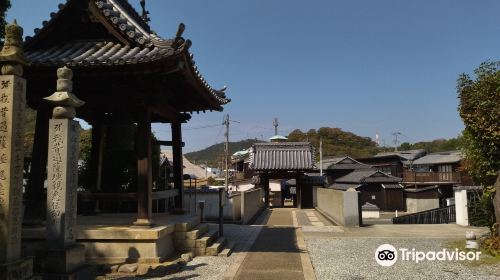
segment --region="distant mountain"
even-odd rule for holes
[[[224,143],[220,143],[208,147],[202,150],[197,151],[188,153],[185,154],[186,158],[193,163],[200,164],[207,162],[212,166],[219,166],[224,154]],[[229,142],[229,154],[231,155],[238,151],[250,148],[254,143],[264,142],[259,140],[253,139],[248,139],[235,142]]]

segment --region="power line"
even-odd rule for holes
[[[195,130],[199,129],[210,128],[220,126],[220,124],[214,124],[210,125],[204,125],[192,127],[186,128],[183,130]]]

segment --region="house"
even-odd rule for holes
[[[356,170],[361,169],[370,169],[371,166],[360,162],[354,159],[349,156],[344,156],[342,157],[337,157],[323,160],[322,163],[318,163],[316,166],[318,167],[322,165],[323,172],[326,177],[326,184],[332,184],[336,179],[346,175]]]
[[[253,175],[253,171],[249,168],[250,160],[250,155],[251,149],[247,149],[245,150],[241,150],[234,153],[231,157],[231,162],[232,166],[235,171],[235,172],[233,180],[237,181],[239,180],[250,179]]]
[[[470,184],[470,178],[462,170],[463,155],[458,151],[451,151],[449,152],[442,152],[429,154],[413,161],[411,168],[403,172],[402,183],[405,187],[405,192],[407,203],[408,212],[417,212],[440,207],[446,206],[446,199],[453,197],[453,187],[462,184]]]
[[[358,169],[351,172],[346,175],[336,179],[333,184],[328,187],[331,188],[345,191],[352,188],[360,192],[360,205],[364,205],[367,203],[377,206],[381,211],[405,211],[405,202],[404,198],[403,187],[400,183],[401,179],[372,168],[368,169]]]
[[[385,173],[390,174],[397,177],[402,177],[404,172],[405,168],[412,166],[413,162],[426,154],[425,150],[421,149],[416,149],[414,150],[401,151],[389,152],[385,152],[379,153],[372,157],[362,158],[358,158],[357,161],[366,164],[370,165],[379,170]]]

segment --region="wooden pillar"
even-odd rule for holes
[[[174,188],[179,190],[179,192],[175,199],[175,206],[176,210],[183,210],[183,198],[184,194],[183,181],[183,165],[182,142],[182,136],[181,123],[172,123],[171,126],[172,141],[173,163],[172,161],[173,169],[173,178]]]
[[[37,112],[35,132],[30,170],[30,172],[26,189],[26,204],[23,225],[36,226],[41,225],[45,217],[44,183],[46,176],[46,171],[48,152],[48,136],[50,112],[49,112],[48,107],[42,106]]]
[[[105,131],[106,127],[103,123],[103,118],[99,117],[92,125],[92,137],[90,161],[90,178],[92,178],[90,184],[90,189],[92,193],[97,192],[101,190],[102,174],[102,166],[104,153],[104,149]],[[100,213],[99,205],[99,201],[97,199],[95,202],[91,202],[86,205],[85,210],[86,214],[93,214]]]
[[[302,187],[299,181],[300,176],[298,176],[294,179],[296,179],[296,186],[297,204],[297,208],[302,209]]]
[[[267,175],[268,174],[266,174],[261,177],[261,178],[264,189],[264,195],[265,193],[264,199],[265,203],[265,207],[268,208],[270,207],[270,194],[269,179]]]
[[[151,118],[149,109],[144,109],[138,121],[137,140],[137,156],[138,160],[137,167],[138,172],[137,187],[138,209],[138,215],[137,220],[133,225],[140,226],[152,226],[152,163]]]
[[[92,125],[92,135],[91,158],[90,166],[92,178],[95,178],[91,185],[91,191],[97,191],[101,190],[102,172],[102,166],[104,151],[105,130],[106,128],[104,124],[101,118]]]

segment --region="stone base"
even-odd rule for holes
[[[133,227],[144,228],[149,228],[153,227],[154,224],[152,220],[150,219],[138,219],[133,223]]]
[[[47,250],[45,255],[43,269],[44,273],[57,274],[64,274],[75,270],[82,266],[85,262],[85,246],[79,244],[68,248],[59,250]]]
[[[8,263],[4,263],[0,264],[0,279],[5,280],[19,280],[30,279],[33,274],[33,261],[31,257],[27,257],[14,262]]]
[[[88,265],[84,265],[72,271],[65,273],[46,273],[42,275],[42,279],[47,280],[78,280],[95,279],[95,272],[94,268]]]

